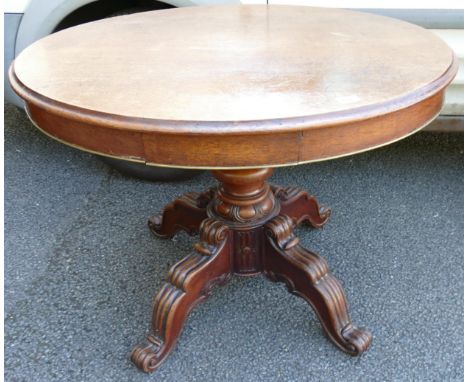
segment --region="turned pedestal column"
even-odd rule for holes
[[[183,259],[170,269],[166,282],[154,299],[152,329],[145,344],[135,347],[131,356],[132,361],[141,369],[148,372],[155,370],[170,353],[180,335],[186,318],[194,306],[208,297],[215,285],[227,282],[233,275],[248,276],[264,273],[270,280],[285,282],[290,292],[305,299],[312,307],[319,318],[325,332],[332,342],[342,350],[352,355],[358,355],[369,347],[372,338],[368,330],[354,327],[348,314],[346,298],[339,282],[330,272],[324,259],[301,246],[293,231],[295,225],[305,222],[316,228],[323,227],[330,215],[330,210],[320,208],[315,198],[298,189],[272,186],[266,182],[274,170],[265,168],[248,170],[226,170],[212,171],[220,185],[200,194],[189,193],[167,205],[162,214],[150,217],[149,228],[159,237],[170,238],[180,229],[192,234],[200,231],[200,241],[196,244],[194,253]]]

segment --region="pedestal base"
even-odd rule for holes
[[[186,318],[194,306],[208,297],[214,286],[225,283],[234,275],[248,276],[263,273],[271,280],[285,282],[290,292],[305,299],[312,307],[319,318],[325,332],[332,342],[342,350],[351,355],[359,355],[371,345],[372,336],[368,331],[353,325],[348,314],[347,301],[340,283],[329,271],[326,261],[316,254],[302,247],[293,232],[295,226],[305,221],[315,228],[323,227],[330,215],[330,210],[320,208],[315,198],[296,188],[283,188],[269,185],[266,180],[272,173],[271,169],[237,170],[213,171],[214,176],[220,181],[219,186],[200,194],[189,193],[167,205],[162,214],[150,218],[149,225],[152,232],[160,237],[169,238],[182,229],[192,235],[200,231],[200,242],[195,245],[195,252],[180,261],[170,269],[166,282],[154,299],[152,331],[147,338],[146,344],[134,347],[131,357],[136,366],[147,372],[154,371],[172,351],[181,332]]]

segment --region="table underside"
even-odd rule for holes
[[[341,350],[351,355],[358,355],[367,350],[373,338],[368,330],[354,326],[349,317],[346,298],[341,283],[330,273],[326,261],[318,255],[301,246],[293,231],[298,224],[305,222],[314,228],[321,228],[327,221],[331,213],[330,209],[320,207],[316,199],[298,188],[273,186],[266,182],[274,170],[266,169],[212,171],[220,184],[201,193],[188,193],[168,204],[162,213],[149,218],[149,227],[154,234],[163,238],[171,238],[179,231],[184,231],[191,235],[200,234],[200,241],[194,245],[194,252],[177,263],[170,269],[165,283],[154,298],[151,331],[145,343],[137,346],[132,350],[131,359],[135,365],[146,372],[155,371],[172,351],[181,333],[186,318],[195,306],[209,297],[215,286],[228,282],[233,275],[250,276],[262,273],[270,280],[284,282],[290,292],[306,300],[316,313],[328,338]]]

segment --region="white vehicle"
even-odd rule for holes
[[[144,0],[5,0],[5,24],[4,59],[5,81],[4,85],[5,99],[22,108],[24,103],[12,90],[8,82],[6,73],[12,61],[22,50],[35,41],[47,35],[65,28],[115,15],[175,7],[205,5],[246,3],[304,5],[349,8],[388,16],[408,21],[432,30],[448,43],[455,52],[459,60],[459,72],[453,83],[449,86],[441,115],[428,127],[435,130],[463,130],[463,90],[464,82],[463,71],[464,57],[463,46],[464,22],[462,0],[448,0],[440,1],[440,9],[420,9],[424,3],[419,0],[405,0],[403,8],[400,2],[389,0],[375,0],[371,2],[364,0],[167,0],[163,1]],[[159,179],[164,179],[166,173],[169,178],[192,173],[182,170],[155,168],[119,160],[105,159],[124,172],[143,177]],[[370,3],[374,8],[366,8]]]

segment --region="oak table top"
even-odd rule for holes
[[[453,52],[442,40],[423,28],[386,17],[345,10],[294,6],[243,5],[181,8],[134,14],[85,24],[55,33],[31,45],[16,58],[10,71],[10,80],[16,92],[25,100],[30,117],[40,129],[55,138],[84,150],[125,159],[172,167],[211,168],[251,168],[290,165],[347,155],[387,144],[418,130],[436,117],[442,105],[444,90],[456,74],[457,65]]]

